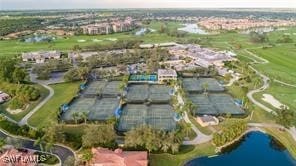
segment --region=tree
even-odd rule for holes
[[[115,133],[112,125],[98,126],[94,125],[90,125],[85,129],[84,134],[82,137],[82,146],[86,148],[90,147],[97,146],[109,147],[114,145],[114,143],[116,135]]]
[[[13,77],[12,76],[16,67],[15,68],[16,64],[16,61],[14,59],[7,57],[1,57],[0,60],[0,80],[4,81],[11,82],[13,81]]]
[[[4,138],[0,138],[0,151],[6,143]]]
[[[186,136],[189,137],[189,133],[191,130],[192,125],[189,123],[185,123],[185,126],[184,124],[183,128],[186,133]]]
[[[88,116],[87,112],[82,112],[80,115],[80,117],[84,120],[84,124],[86,124],[88,117]]]
[[[14,68],[16,69],[14,70],[12,75],[13,81],[19,84],[24,81],[27,75],[27,74],[24,70],[19,67],[16,67],[18,68]]]
[[[68,157],[67,157],[63,164],[65,166],[75,166],[75,158],[71,156],[70,156]]]
[[[207,83],[203,83],[202,86],[205,94],[206,94],[209,87],[209,84]]]
[[[165,132],[161,130],[156,130],[148,126],[140,126],[138,127],[133,129],[127,132],[125,138],[125,145],[128,147],[132,147],[136,148],[138,147],[142,147],[146,149],[150,152],[155,151],[162,151],[166,152],[170,150],[174,153],[178,151],[179,147],[182,142],[179,138],[178,140],[177,133],[175,132]]]
[[[257,43],[261,43],[269,41],[268,40],[268,38],[266,33],[260,33],[252,31],[251,33],[250,31],[250,38],[251,42]]]
[[[92,154],[91,150],[85,150],[84,152],[83,150],[82,159],[82,160],[86,161],[88,164],[86,165],[89,165],[89,161],[93,158],[93,154]]]
[[[75,124],[77,124],[80,116],[78,112],[73,112],[75,113],[71,113],[73,114],[71,115],[73,119],[75,122]]]
[[[282,125],[287,128],[294,126],[296,123],[296,113],[292,110],[288,109],[284,106],[283,105],[281,109],[276,111],[277,114],[276,118],[276,122]]]

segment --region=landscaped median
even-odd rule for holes
[[[76,82],[72,83],[64,83],[52,85],[50,85],[54,90],[54,96],[39,110],[28,120],[28,124],[31,126],[39,128],[43,127],[47,125],[53,121],[57,121],[57,116],[59,108],[61,105],[66,103],[70,101],[77,93],[79,89],[79,86],[80,82]]]

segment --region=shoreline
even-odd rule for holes
[[[249,128],[245,131],[239,136],[233,140],[229,142],[228,142],[225,144],[221,146],[217,147],[216,146],[215,152],[218,153],[222,151],[222,149],[227,147],[238,141],[247,134],[253,132],[261,132],[265,134],[266,134],[266,130],[265,132],[263,129],[256,127],[251,127]]]

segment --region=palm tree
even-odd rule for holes
[[[189,133],[191,130],[192,125],[189,123],[185,123],[184,128],[185,133],[186,132],[187,139],[189,137]]]
[[[5,139],[1,138],[0,139],[0,151],[2,149],[5,144],[6,144]]]
[[[80,115],[80,117],[84,120],[84,124],[86,124],[88,116],[87,112],[82,112]]]
[[[42,143],[43,145],[43,138],[42,137],[38,137],[38,138],[36,141],[35,139],[34,146],[39,146],[41,151],[44,151],[43,147]]]
[[[208,83],[204,83],[203,82],[202,87],[204,91],[204,94],[206,94],[208,89],[209,85]]]
[[[45,147],[45,151],[50,152],[52,152],[53,143],[46,143]]]
[[[72,117],[75,122],[76,125],[78,122],[79,113],[75,112],[72,114]]]

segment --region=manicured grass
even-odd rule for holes
[[[296,109],[296,88],[290,87],[274,82],[272,82],[269,88],[263,92],[255,94],[254,97],[262,103],[272,109],[277,109],[273,107],[273,106],[266,102],[262,100],[263,94],[271,94],[271,95],[282,103],[288,106],[289,106],[290,109]]]
[[[269,128],[265,128],[265,131],[269,134],[274,137],[281,143],[285,146],[294,159],[296,159],[296,142],[289,133],[285,131],[281,131],[278,129]]]
[[[250,122],[259,123],[275,123],[274,116],[272,114],[267,112],[263,110],[259,107],[253,104],[252,105],[250,110],[250,114],[253,114],[249,116],[252,116],[252,120],[251,118]]]
[[[159,154],[150,154],[149,158],[151,159],[149,161],[151,166],[162,166],[166,165],[173,166],[179,166],[183,165],[188,161],[197,157],[207,156],[214,155],[215,153],[215,148],[212,144],[208,143],[204,144],[202,144],[195,146],[182,146],[179,153],[174,155],[172,154],[165,153]]]
[[[57,116],[58,110],[61,105],[70,101],[77,93],[80,82],[76,82],[74,83],[67,83],[57,84],[50,86],[54,89],[55,93],[53,97],[38,111],[29,119],[28,123],[33,126],[36,127],[43,127],[53,121],[57,121]]]
[[[268,60],[270,62],[267,64],[256,65],[256,69],[257,68],[272,79],[278,79],[278,80],[293,84],[296,84],[296,46],[293,44],[286,44],[284,45],[276,46],[272,48],[262,49],[263,48],[253,49],[249,50],[261,57]]]
[[[25,110],[24,111],[17,114],[10,114],[10,113],[6,111],[6,109],[5,105],[1,107],[0,108],[1,112],[5,115],[11,118],[16,121],[19,121],[27,114],[33,109],[45,98],[49,95],[49,91],[45,88],[42,86],[38,84],[35,84],[34,87],[39,89],[41,94],[40,98],[36,101],[30,103],[29,107]]]
[[[188,115],[190,119],[190,120],[203,134],[210,135],[212,134],[212,131],[207,127],[203,127],[195,120],[193,116],[189,115]]]

